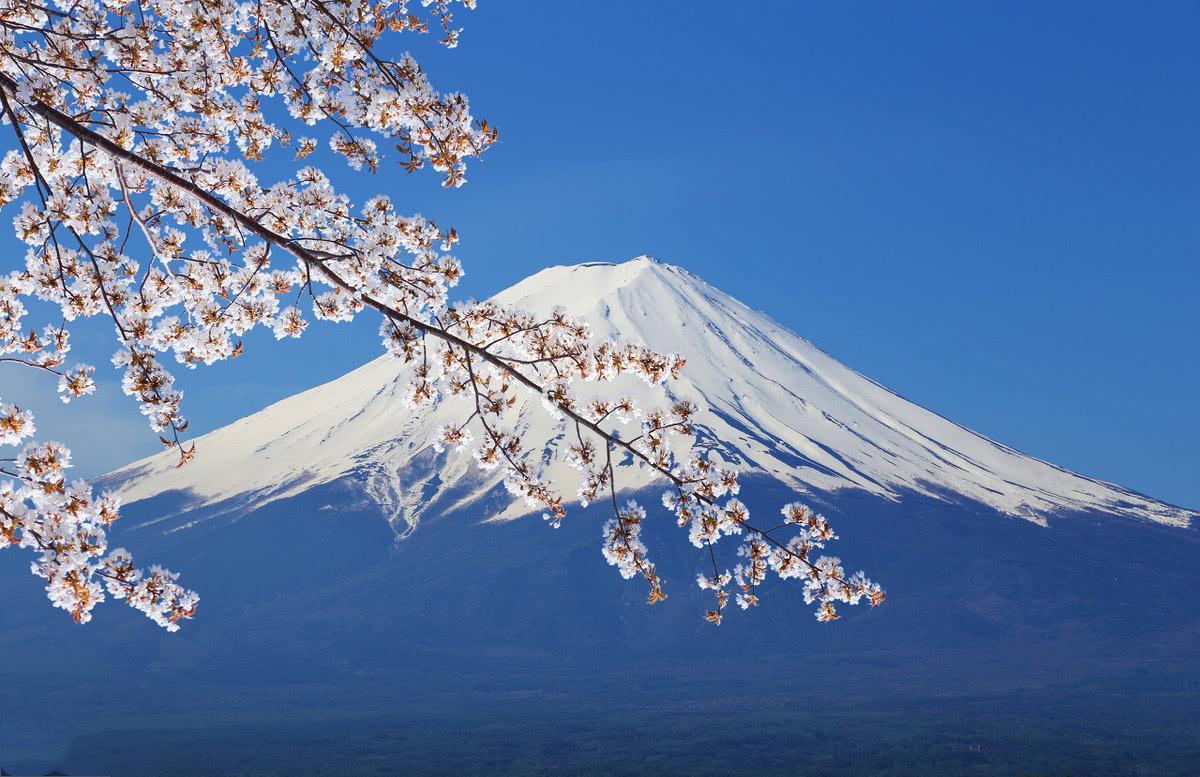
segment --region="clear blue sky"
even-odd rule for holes
[[[404,206],[461,230],[466,295],[484,297],[545,266],[591,259],[621,260],[644,253],[684,266],[799,332],[852,367],[945,416],[1041,458],[1187,506],[1200,508],[1200,268],[1200,6],[1193,2],[875,2],[784,0],[743,4],[677,0],[589,3],[482,0],[479,11],[460,16],[466,30],[457,51],[413,46],[437,86],[470,94],[474,109],[500,126],[502,142],[472,169],[465,189],[443,193],[431,174],[338,175],[339,183],[363,194],[386,190]],[[348,329],[324,326],[303,342],[253,347],[240,363],[182,376],[197,429],[207,430],[355,366],[379,352],[373,322]],[[137,415],[109,380],[109,398],[93,400],[90,413],[105,431],[87,438],[63,431],[91,472],[155,448],[149,432],[123,430],[116,418]]]

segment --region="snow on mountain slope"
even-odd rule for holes
[[[594,334],[643,342],[658,350],[683,354],[689,360],[673,390],[701,406],[702,440],[720,439],[722,457],[744,471],[765,473],[802,492],[861,489],[891,500],[910,490],[939,498],[951,493],[986,504],[1004,513],[1041,523],[1056,511],[1093,510],[1185,527],[1195,514],[1034,459],[959,426],[900,397],[841,364],[804,339],[682,269],[641,257],[621,264],[593,263],[545,269],[495,296],[498,302],[545,313],[558,304],[591,323]],[[200,454],[188,466],[176,470],[171,452],[136,462],[108,476],[128,503],[177,489],[191,492],[188,508],[227,502],[250,508],[352,475],[364,480],[367,494],[389,512],[393,528],[402,533],[415,527],[423,507],[440,495],[455,494],[456,504],[469,503],[497,486],[498,476],[478,472],[467,453],[436,453],[430,445],[440,424],[465,419],[465,404],[455,398],[415,412],[404,408],[401,398],[407,379],[401,366],[385,356],[327,384],[286,399],[196,440]],[[562,431],[534,396],[519,406],[516,427],[551,441],[545,453],[549,472],[569,495],[575,492],[574,474],[553,459]],[[646,485],[648,476],[628,466],[618,481],[629,489]],[[643,386],[634,390],[643,408],[663,403],[661,394]],[[516,504],[495,517],[514,517],[525,511]]]

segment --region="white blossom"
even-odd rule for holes
[[[490,301],[455,303],[449,298],[464,270],[453,253],[459,235],[378,195],[356,204],[313,161],[331,153],[362,172],[432,168],[451,189],[465,184],[467,163],[497,142],[498,130],[474,115],[464,94],[437,91],[412,56],[390,57],[395,36],[434,32],[447,48],[460,42],[455,12],[476,7],[474,0],[346,0],[221,0],[200,4],[172,0],[136,6],[93,0],[46,6],[26,0],[8,0],[0,14],[0,91],[13,144],[0,160],[0,201],[25,249],[0,276],[0,355],[6,368],[25,367],[55,376],[64,402],[95,392],[94,368],[66,363],[71,326],[82,319],[104,317],[112,326],[122,387],[182,466],[196,455],[171,361],[186,370],[239,357],[256,328],[269,329],[277,339],[302,337],[311,320],[347,323],[368,310],[380,315],[383,349],[408,369],[398,401],[413,408],[457,396],[470,405],[463,422],[442,428],[435,446],[470,450],[481,469],[498,469],[509,492],[557,528],[566,516],[562,487],[544,475],[552,448],[575,470],[579,503],[611,502],[614,515],[604,526],[604,557],[624,578],[644,577],[652,604],[667,597],[641,535],[647,512],[633,501],[619,507],[616,462],[627,460],[666,485],[663,503],[714,571],[700,583],[715,592],[718,605],[705,616],[719,624],[733,582],[739,606],[753,607],[767,572],[799,581],[822,621],[834,619],[833,602],[882,601],[882,590],[860,573],[847,579],[837,559],[809,561],[809,552],[836,538],[824,517],[788,504],[782,529],[756,528],[739,494],[738,474],[703,452],[692,452],[699,408],[682,398],[644,409],[607,385],[626,376],[661,389],[679,377],[685,358],[637,344],[594,339],[587,324],[562,308],[543,318]],[[61,444],[32,442],[34,418],[24,409],[0,404],[0,445],[26,445],[0,479],[0,545],[30,549],[51,601],[83,623],[105,595],[124,600],[169,630],[193,613],[198,600],[161,567],[139,572],[122,549],[106,553],[105,529],[117,515],[115,502],[64,480],[70,453]],[[515,410],[521,391],[540,395],[544,410],[559,419],[564,445],[525,438]],[[741,557],[733,572],[718,572],[717,549],[729,536],[740,536]],[[30,320],[30,310],[48,310],[51,323]],[[278,181],[260,176],[284,169]]]

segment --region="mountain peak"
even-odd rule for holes
[[[604,297],[630,285],[666,275],[673,275],[682,272],[680,268],[663,263],[653,257],[642,255],[623,262],[588,261],[570,265],[556,265],[540,271],[497,294],[494,299],[505,304],[518,305],[529,299],[552,295],[559,300],[559,304],[571,310],[572,303]]]
[[[643,255],[620,263],[594,262],[553,266],[534,274],[495,295],[493,299],[502,304],[544,314],[558,306],[591,323],[596,336],[646,340],[639,332],[667,310],[680,306],[689,306],[697,299],[720,298],[720,306],[740,304],[683,268]],[[677,326],[670,316],[661,322],[669,329]]]
[[[649,255],[643,254],[634,257],[623,262],[597,261],[590,261],[580,262],[573,265],[559,265],[547,269],[557,269],[577,267],[622,267],[628,265],[650,265],[663,264],[660,260]]]

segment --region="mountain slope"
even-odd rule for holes
[[[682,269],[641,257],[621,264],[595,263],[545,269],[495,296],[496,301],[542,313],[559,304],[591,324],[594,335],[643,342],[658,350],[683,354],[689,361],[673,390],[701,405],[702,441],[720,440],[719,454],[742,471],[764,474],[797,491],[836,492],[849,489],[892,500],[911,492],[935,498],[966,498],[1006,514],[1041,523],[1060,512],[1098,512],[1186,527],[1194,514],[1116,486],[1066,471],[978,435],[904,399],[841,364],[804,339]],[[400,398],[407,379],[397,362],[382,357],[334,381],[282,401],[196,440],[201,454],[186,468],[177,469],[169,452],[134,463],[107,477],[132,502],[174,490],[188,493],[182,509],[223,505],[249,510],[351,476],[364,483],[366,495],[383,507],[398,533],[410,532],[430,504],[442,509],[472,503],[495,489],[499,476],[477,472],[468,454],[436,453],[430,444],[439,425],[466,417],[465,405],[453,399],[416,411],[405,409]],[[553,463],[559,428],[534,396],[520,405],[516,427],[550,441],[544,456]],[[550,472],[569,494],[575,483],[566,467],[551,463]],[[618,479],[628,489],[647,485],[645,474],[629,470]],[[633,390],[643,407],[662,403],[662,397],[644,387]],[[509,505],[496,517],[517,517],[523,509]]]

